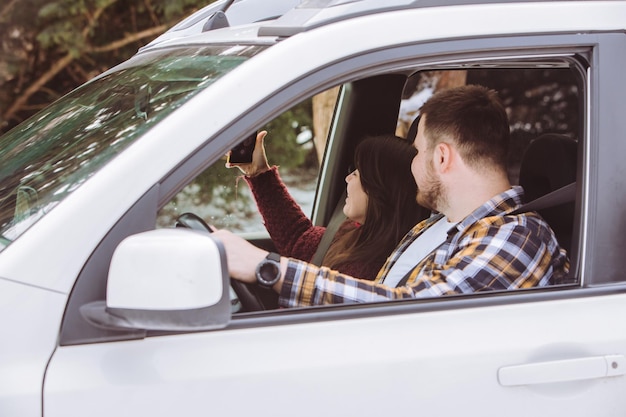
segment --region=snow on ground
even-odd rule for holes
[[[221,186],[236,188],[236,198],[232,201],[226,201],[220,194],[219,189],[214,190],[214,196],[212,202],[207,205],[199,205],[194,202],[194,194],[198,189],[192,185],[186,188],[186,194],[179,194],[176,200],[169,203],[159,214],[157,222],[159,227],[173,227],[176,217],[185,212],[192,212],[203,218],[206,222],[218,228],[224,228],[239,233],[262,232],[265,228],[249,188],[244,180],[240,179],[234,183]],[[307,216],[311,216],[315,193],[317,177],[317,172],[293,172],[281,171],[281,176],[294,200],[298,203]]]

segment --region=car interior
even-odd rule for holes
[[[520,68],[483,68],[467,70],[436,70],[407,73],[382,74],[343,84],[334,111],[331,131],[328,136],[324,160],[320,167],[319,178],[312,178],[317,182],[316,205],[311,217],[317,225],[329,225],[335,216],[342,217],[341,207],[344,199],[346,169],[352,162],[352,156],[360,138],[390,132],[413,141],[417,127],[418,107],[411,109],[413,97],[434,89],[435,83],[477,83],[499,90],[510,111],[512,143],[509,159],[511,183],[524,186],[526,203],[534,202],[529,206],[524,206],[521,210],[537,210],[553,228],[561,245],[568,250],[573,264],[576,248],[576,219],[575,187],[577,176],[581,102],[577,92],[582,91],[577,73],[569,68],[538,69],[529,66]],[[246,287],[237,282],[234,288],[244,307],[237,312],[275,309],[277,297],[271,290]],[[248,237],[252,243],[267,250],[274,250],[273,244],[265,234],[261,233]],[[546,101],[550,103],[530,114],[529,109]],[[517,89],[508,88],[511,82],[520,83]],[[569,283],[576,281],[574,274],[567,279]],[[524,120],[520,117],[530,115],[533,120]],[[552,113],[558,107],[562,113]],[[423,219],[430,214],[425,211]]]

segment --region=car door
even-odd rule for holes
[[[566,62],[585,61],[579,68],[583,79],[579,174],[580,185],[577,192],[576,248],[572,256],[573,283],[559,288],[365,305],[332,306],[234,315],[225,328],[211,331],[171,332],[118,332],[74,329],[62,334],[60,344],[49,362],[44,385],[44,415],[49,416],[105,416],[234,414],[279,415],[456,415],[515,416],[560,414],[572,416],[624,415],[626,332],[614,319],[626,314],[626,293],[617,259],[598,265],[595,257],[601,248],[620,242],[617,231],[601,235],[590,228],[607,229],[606,220],[615,220],[618,212],[596,201],[614,191],[623,200],[624,182],[605,162],[610,156],[605,144],[621,149],[625,144],[611,142],[623,129],[623,122],[613,119],[626,90],[617,81],[617,68],[623,68],[623,34],[483,39],[392,47],[360,55],[358,64],[347,59],[303,78],[258,110],[266,122],[280,105],[277,101],[296,103],[301,90],[318,92],[338,84],[346,85],[346,101],[351,91],[372,93],[381,77],[390,83],[420,68],[524,63],[558,67]],[[363,118],[359,111],[340,100],[323,166],[316,201],[315,220],[326,224],[341,188],[339,174],[353,145],[341,141],[351,132],[370,124],[367,129],[389,128],[386,114],[377,123]],[[196,170],[191,158],[172,175],[185,178],[184,170]],[[395,125],[402,91],[394,87],[399,99],[392,118]],[[136,212],[127,216],[145,215],[139,201]],[[71,319],[76,310],[68,309],[66,321]],[[549,54],[549,61],[535,58]],[[259,127],[250,124],[238,130]],[[601,184],[608,179],[613,187]]]
[[[605,320],[623,309],[624,295],[601,295],[593,297],[559,299],[551,295],[528,303],[522,295],[514,304],[481,305],[485,300],[445,303],[413,314],[391,308],[371,314],[354,307],[336,314],[317,310],[298,318],[268,317],[233,322],[230,329],[222,331],[150,337],[142,340],[58,348],[46,377],[45,415],[169,415],[242,414],[273,415],[317,415],[326,413],[377,416],[383,414],[410,415],[421,411],[432,415],[475,414],[496,416],[559,413],[574,415],[620,415],[626,405],[621,394],[624,387],[624,336]],[[452,396],[455,401],[442,401]]]

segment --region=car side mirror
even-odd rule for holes
[[[136,329],[170,331],[205,330],[226,327],[231,316],[228,269],[224,250],[220,242],[207,233],[186,229],[157,229],[130,236],[120,242],[112,257],[108,278],[106,302],[94,302],[81,307],[81,312],[86,319],[93,324],[115,329]]]

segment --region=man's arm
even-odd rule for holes
[[[393,288],[343,275],[324,267],[320,268],[290,259],[280,298],[281,305],[288,307],[327,304],[373,302],[398,299],[436,297],[444,295],[465,294],[483,291],[510,290],[549,285],[553,275],[567,272],[568,264],[565,252],[560,249],[553,235],[542,220],[523,218],[513,219],[496,216],[481,220],[433,252],[412,270],[405,286]]]
[[[412,270],[405,286],[394,288],[344,275],[325,267],[317,267],[308,263],[281,257],[281,278],[274,288],[280,295],[280,305],[290,307],[328,304],[373,302],[397,299],[420,298],[494,290],[507,290],[547,285],[555,272],[566,271],[568,267],[567,258],[543,222],[529,222],[523,218],[513,219],[499,216],[481,220],[432,253]],[[257,265],[266,256],[267,252],[228,232],[218,231],[218,236],[225,245],[230,273],[233,278],[251,283],[256,282],[255,271]]]

